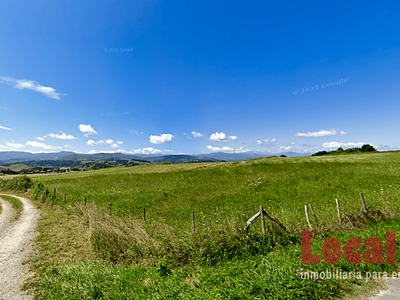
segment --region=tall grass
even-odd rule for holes
[[[148,224],[142,221],[133,219],[125,221],[116,216],[107,214],[105,210],[101,210],[96,205],[92,204],[88,206],[79,205],[69,209],[69,213],[74,215],[79,223],[87,228],[88,236],[93,246],[102,258],[113,263],[125,264],[134,263],[144,265],[153,265],[164,258],[171,265],[176,266],[194,262],[206,265],[214,265],[218,263],[240,257],[248,257],[270,252],[276,247],[286,247],[299,243],[299,236],[282,232],[280,228],[273,225],[268,226],[267,234],[263,235],[257,232],[247,233],[244,229],[233,223],[223,229],[215,226],[201,232],[178,236],[174,228],[164,224],[155,222]]]

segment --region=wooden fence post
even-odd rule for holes
[[[63,198],[63,202],[66,203],[66,193],[64,193]]]
[[[313,208],[312,204],[309,205],[312,213],[314,217],[316,224],[317,229],[319,226],[318,222],[317,217]]]
[[[145,208],[143,208],[143,220],[145,223],[146,219]]]
[[[112,207],[111,209],[112,205],[113,204],[109,203],[109,213],[111,217],[112,211]]]
[[[363,193],[361,191],[360,193],[361,200],[362,204],[363,210],[366,214],[367,211],[366,206],[364,199]]]
[[[195,223],[194,214],[194,210],[191,211],[192,221],[192,228],[194,234],[195,231]]]
[[[265,229],[265,224],[264,213],[263,206],[260,206],[260,213],[261,219],[262,233],[265,234],[266,228]]]
[[[306,204],[305,207],[305,211],[307,222],[311,231],[313,231],[313,228],[309,218],[308,208]]]
[[[56,197],[56,187],[55,189],[54,187],[53,192],[54,197]]]
[[[339,203],[337,198],[334,200],[336,201],[336,205],[337,209],[339,222],[341,223],[341,217]]]
[[[87,201],[85,196],[84,200],[84,204],[86,207],[86,203]]]

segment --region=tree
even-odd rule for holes
[[[363,152],[368,152],[377,151],[372,145],[368,144],[364,144],[361,148],[360,151]]]

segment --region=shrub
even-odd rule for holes
[[[29,177],[25,176],[19,176],[12,179],[6,180],[0,180],[0,189],[6,190],[19,191],[25,192],[32,187],[33,187],[33,183],[31,179]]]
[[[35,185],[34,190],[34,198],[36,199],[40,199],[44,201],[44,200],[53,198],[53,196],[49,189],[44,185],[42,181],[38,180]]]

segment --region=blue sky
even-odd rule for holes
[[[65,150],[83,153],[118,152],[138,154],[205,153],[216,152],[239,153],[243,152],[278,153],[290,151],[308,154],[321,150],[354,147],[368,142],[381,150],[400,150],[399,124],[400,98],[400,1],[174,1],[137,0],[133,1],[52,1],[34,1],[4,0],[0,9],[0,151],[52,152]]]

